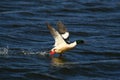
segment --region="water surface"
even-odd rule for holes
[[[52,79],[59,80],[119,80],[120,70],[120,0],[61,0],[57,1],[53,0],[28,0],[30,1],[22,0],[14,0],[10,1],[8,0],[4,0],[0,2],[0,79],[5,80],[54,80]],[[86,44],[79,45],[74,49],[68,52],[66,52],[62,58],[57,57],[57,54],[53,59],[46,55],[51,48],[54,43],[54,41],[46,26],[46,22],[49,22],[52,26],[56,28],[57,21],[61,21],[65,24],[71,35],[70,40],[71,42],[75,40],[81,39],[85,40]]]

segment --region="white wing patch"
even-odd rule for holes
[[[65,32],[64,34],[61,34],[64,39],[67,39],[69,36],[69,32]]]

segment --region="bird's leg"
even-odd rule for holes
[[[59,57],[62,57],[62,54],[60,54]]]

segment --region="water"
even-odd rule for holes
[[[120,80],[120,0],[55,0],[27,0],[29,1],[23,0],[2,0],[0,3],[0,79],[3,80],[54,80],[52,79],[59,80]],[[70,32],[71,37],[70,38],[71,42],[78,39],[83,39],[86,43],[78,46],[72,50],[65,53],[62,58],[57,57],[57,55],[53,58],[51,58],[47,55],[49,51],[54,43],[54,41],[49,31],[46,27],[46,22],[48,22],[56,28],[56,22],[61,20],[66,26]]]

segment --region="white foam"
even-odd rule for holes
[[[38,55],[45,56],[49,54],[48,52],[44,51],[32,52],[34,51],[23,51],[21,52],[25,55]]]
[[[6,48],[2,48],[1,46],[0,51],[0,55],[7,55],[8,53],[8,49],[9,51],[8,47]]]

